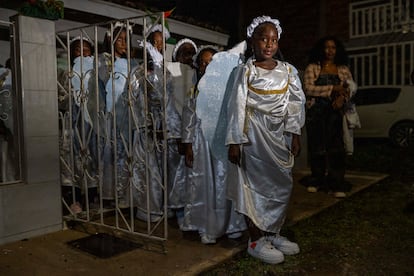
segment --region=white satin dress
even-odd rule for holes
[[[226,145],[235,144],[242,144],[241,165],[237,166],[233,164],[229,165],[228,186],[227,196],[232,200],[237,211],[248,216],[257,227],[264,231],[275,233],[279,233],[284,221],[291,194],[293,181],[291,170],[294,164],[294,157],[291,152],[292,133],[300,135],[305,120],[305,97],[297,71],[293,66],[285,62],[277,61],[277,66],[271,71],[254,66],[254,60],[250,59],[245,64],[238,67],[227,108],[227,128]]]

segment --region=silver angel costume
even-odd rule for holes
[[[154,128],[154,121],[150,119],[152,115],[146,114],[147,109],[145,106],[146,102],[144,84],[145,79],[143,66],[141,65],[132,69],[131,84],[132,95],[131,100],[131,114],[134,130],[132,149],[133,158],[132,167],[133,176],[131,180],[133,193],[134,205],[138,208],[137,217],[143,220],[147,220],[154,221],[158,220],[163,213],[162,210],[163,207],[162,202],[163,195],[161,171],[157,157],[159,150],[159,146],[157,143],[156,132]]]
[[[105,84],[106,98],[105,119],[106,123],[105,134],[105,143],[103,151],[103,189],[102,199],[114,199],[116,194],[123,205],[127,204],[129,187],[128,179],[127,156],[131,152],[127,152],[128,146],[131,140],[131,135],[129,126],[128,87],[128,77],[130,73],[129,68],[135,67],[133,59],[129,65],[127,58],[115,58],[113,66],[111,63],[109,54],[103,53],[100,58],[100,78]],[[115,175],[114,160],[116,160],[116,173]]]
[[[180,157],[177,150],[176,139],[180,138],[181,134],[181,117],[176,108],[171,76],[167,70],[164,80],[164,75],[162,55],[149,43],[148,44],[153,64],[153,68],[148,71],[147,81],[148,87],[147,95],[148,123],[152,131],[153,136],[149,138],[152,145],[145,150],[153,154],[149,160],[149,164],[147,168],[151,174],[149,183],[144,183],[142,179],[138,189],[137,200],[138,207],[137,218],[146,220],[148,216],[147,210],[149,210],[151,220],[156,221],[159,216],[163,214],[163,189],[162,180],[164,177],[164,167],[162,151],[166,149],[163,148],[163,140],[167,139],[167,178],[169,182],[174,180]],[[139,93],[143,96],[144,85],[141,83]],[[139,136],[142,144],[146,138]],[[164,96],[164,82],[165,80],[166,94]],[[139,174],[141,170],[136,170],[135,173]],[[144,148],[140,148],[141,151],[145,153]],[[149,193],[149,202],[147,199],[147,193]],[[166,137],[162,136],[166,133]]]
[[[182,139],[183,143],[192,143],[194,159],[192,169],[188,168],[186,183],[186,188],[180,191],[185,203],[182,230],[196,230],[207,236],[209,240],[218,238],[223,235],[242,231],[247,228],[243,216],[235,212],[226,196],[226,186],[227,158],[215,153],[219,151],[213,144],[213,136],[224,95],[228,76],[233,68],[238,64],[239,56],[224,52],[215,54],[212,62],[208,66],[205,74],[200,80],[197,91],[191,93],[183,109]]]
[[[184,207],[186,199],[184,195],[184,191],[187,179],[188,169],[185,165],[185,159],[184,155],[180,155],[173,140],[169,147],[168,188],[168,207],[171,209],[178,209]],[[175,108],[182,119],[183,108],[186,102],[186,99],[188,95],[193,88],[195,83],[195,72],[190,66],[177,62],[168,62],[167,67],[169,74],[171,77]],[[181,139],[181,128],[175,130],[180,131],[179,136]]]
[[[181,230],[188,231],[197,231],[201,233],[206,233],[212,217],[215,217],[213,206],[214,180],[210,154],[209,153],[208,144],[204,138],[203,134],[200,127],[201,121],[196,115],[195,110],[195,105],[196,97],[195,93],[188,93],[190,94],[183,109],[182,126],[182,143],[192,143],[193,154],[194,158],[193,164],[193,168],[186,168],[184,159],[181,160],[180,167],[186,171],[184,182],[176,181],[170,193],[170,203],[172,207],[177,208],[184,207],[184,217],[182,225],[180,225]]]
[[[98,117],[98,109],[103,111],[104,107],[104,92],[102,87],[96,88],[94,64],[94,56],[82,57],[80,56],[74,59],[72,69],[70,81],[71,81],[73,102],[72,107],[73,136],[75,163],[75,181],[82,185],[86,182],[89,187],[96,187],[97,183],[98,163],[99,158],[98,155],[97,130],[103,128],[102,119],[100,123]]]
[[[0,118],[1,122],[4,126],[6,128],[12,133],[14,132],[13,119],[13,101],[12,96],[13,92],[12,81],[12,71],[8,68],[0,68]]]
[[[0,181],[6,182],[7,181],[11,181],[16,179],[15,173],[16,169],[15,156],[15,150],[13,147],[14,134],[13,111],[13,96],[12,77],[12,73],[10,69],[6,68],[0,68],[0,167]]]
[[[285,62],[277,61],[277,66],[272,70],[263,69],[254,65],[254,59],[249,59],[245,65],[238,67],[234,73],[235,80],[231,88],[232,92],[228,103],[227,118],[227,130],[226,145],[235,144],[241,144],[241,166],[231,164],[229,172],[228,187],[228,195],[235,205],[237,211],[248,216],[257,227],[266,232],[279,233],[284,221],[292,187],[292,176],[291,172],[294,162],[294,158],[291,151],[292,134],[300,134],[304,124],[305,114],[304,110],[305,98],[297,71],[293,66]]]

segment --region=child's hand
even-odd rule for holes
[[[349,90],[343,86],[338,86],[338,88],[333,90],[333,92],[331,96],[332,100],[332,106],[334,110],[340,110],[349,99]]]
[[[228,153],[228,160],[232,163],[238,165],[240,165],[240,145],[236,144],[232,144],[229,146]]]
[[[185,147],[183,143],[182,144],[181,139],[176,139],[178,153],[181,155],[185,155]]]
[[[291,151],[292,153],[295,157],[299,156],[301,148],[300,140],[300,136],[296,134],[293,134],[292,139]]]
[[[194,157],[193,156],[192,144],[190,143],[183,143],[182,145],[184,146],[185,150],[185,163],[187,167],[192,168],[193,166]]]

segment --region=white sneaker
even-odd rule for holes
[[[273,246],[274,246],[284,254],[287,255],[291,255],[298,254],[300,251],[298,244],[294,242],[289,241],[287,238],[279,235],[275,235],[270,237],[271,242]]]
[[[284,256],[282,252],[275,248],[267,238],[268,237],[261,237],[261,238],[253,242],[249,239],[247,253],[248,251],[248,254],[262,261],[267,263],[274,264],[282,263],[284,260]]]
[[[200,233],[201,239],[201,243],[204,244],[214,244],[216,243],[216,239],[204,233]]]
[[[227,234],[227,237],[230,239],[237,239],[241,237],[242,237],[242,232],[238,231],[240,232],[235,232]]]

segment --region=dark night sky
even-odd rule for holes
[[[244,32],[240,34],[240,24],[239,20],[240,6],[245,1],[219,0],[135,0],[108,0],[106,1],[143,10],[160,11],[166,11],[175,8],[172,18],[192,24],[225,33],[230,35],[229,44],[227,45],[231,46],[243,39]],[[17,9],[25,0],[2,1],[1,5],[10,8]],[[91,18],[90,21],[105,21],[105,19],[99,19],[99,15]]]
[[[239,6],[240,1],[222,0],[173,0],[169,1],[163,0],[145,0],[141,1],[132,1],[145,4],[147,6],[152,6],[164,11],[169,10],[175,7],[173,14],[179,21],[185,16],[185,21],[191,24],[197,23],[197,25],[204,26],[229,34],[230,36],[229,46],[239,41],[238,34],[238,28],[239,24],[238,20]]]

